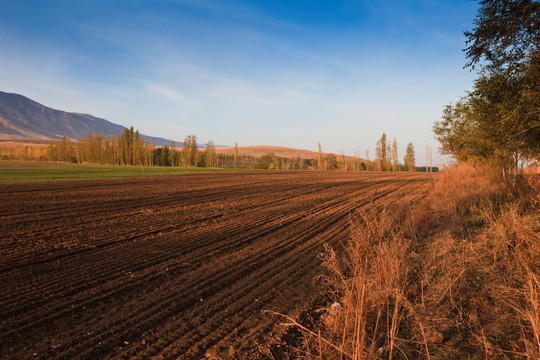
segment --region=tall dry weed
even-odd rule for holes
[[[538,213],[535,190],[525,186],[518,188],[514,183],[509,186],[495,177],[488,169],[459,166],[443,174],[421,209],[416,214],[417,226],[424,229],[417,248],[423,259],[421,273],[425,303],[421,316],[429,320],[445,333],[445,343],[433,350],[432,354],[437,358],[473,356],[487,358],[515,358],[540,359],[538,306],[540,294],[538,285],[540,260],[538,229],[533,226],[532,221]]]
[[[328,249],[323,256],[324,264],[334,275],[334,287],[341,296],[340,300],[324,312],[324,328],[320,335],[335,346],[330,346],[326,343],[313,350],[320,357],[326,359],[388,359],[407,358],[408,346],[399,336],[406,316],[407,301],[405,293],[408,281],[410,280],[408,251],[412,242],[404,235],[399,225],[399,218],[396,212],[392,214],[387,210],[378,213],[374,211],[357,213],[352,222],[352,231],[345,258],[338,258],[332,249]]]
[[[531,359],[540,359],[540,238],[537,227],[535,230],[535,221],[538,222],[538,217],[526,217],[521,214],[519,204],[510,204],[504,208],[498,216],[487,210],[484,215],[488,223],[486,232],[482,238],[487,243],[485,248],[497,249],[499,256],[495,257],[493,262],[503,262],[503,266],[496,266],[504,270],[497,275],[505,282],[500,285],[500,292],[504,297],[502,301],[516,311],[522,327],[521,337],[527,357]]]
[[[481,225],[480,212],[481,208],[500,205],[507,194],[506,190],[498,183],[497,174],[491,168],[484,166],[473,167],[465,164],[461,164],[441,172],[437,182],[433,186],[424,202],[416,210],[414,214],[414,225],[421,230],[436,230],[440,227],[453,227],[455,231],[466,231],[469,225]]]
[[[351,219],[352,233],[345,255],[339,256],[330,248],[323,255],[324,264],[333,274],[333,285],[338,296],[334,305],[323,311],[321,329],[308,335],[309,359],[434,359],[463,358],[540,359],[540,217],[538,213],[538,191],[526,186],[522,188],[507,187],[489,167],[474,167],[462,165],[442,172],[425,200],[412,209],[407,205],[378,212],[361,212]]]

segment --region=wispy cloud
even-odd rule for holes
[[[149,91],[153,93],[161,96],[167,100],[171,102],[179,104],[200,105],[200,101],[195,98],[188,96],[184,94],[180,91],[176,89],[169,87],[166,85],[155,81],[139,79],[134,78],[132,79],[143,84]]]

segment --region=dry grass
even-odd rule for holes
[[[340,306],[334,306],[325,316],[327,328],[325,332],[341,351],[333,356],[341,359],[345,356],[355,359],[375,358],[381,356],[392,359],[395,353],[402,351],[402,342],[396,337],[403,318],[403,312],[405,299],[404,286],[409,280],[407,261],[404,255],[411,244],[396,228],[395,218],[384,212],[379,214],[373,213],[363,213],[358,215],[349,246],[346,260],[338,259],[333,251],[329,249],[325,257],[325,265],[336,274],[336,288],[342,295]],[[328,354],[323,358],[332,358]],[[323,354],[328,352],[322,349]]]
[[[306,357],[314,359],[389,359],[416,358],[418,354],[425,354],[427,350],[426,333],[427,329],[415,330],[410,327],[413,307],[408,299],[408,286],[414,277],[410,264],[415,261],[416,255],[410,251],[414,242],[408,234],[407,218],[402,215],[408,211],[400,206],[377,213],[373,211],[357,213],[352,220],[353,230],[345,257],[340,257],[330,248],[322,255],[324,264],[333,274],[331,280],[337,301],[329,309],[322,309],[322,328],[318,331],[302,329],[307,334],[306,349]],[[403,333],[416,335],[407,338],[401,337]]]
[[[307,358],[322,359],[540,359],[540,224],[538,191],[525,183],[510,188],[494,176],[489,169],[461,166],[443,172],[427,199],[413,209],[407,204],[378,213],[359,213],[351,220],[354,230],[345,256],[337,256],[331,248],[323,254],[325,264],[333,273],[332,282],[336,304],[324,311],[320,329],[310,331],[306,338],[305,353]]]

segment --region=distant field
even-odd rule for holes
[[[76,180],[86,180],[141,177],[167,175],[192,174],[196,173],[213,172],[232,171],[225,169],[183,168],[171,167],[154,167],[101,165],[75,164],[42,162],[8,161],[0,161],[0,184],[8,184]]]

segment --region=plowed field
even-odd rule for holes
[[[0,356],[4,359],[96,359],[100,358],[131,359],[165,358],[197,359],[215,355],[234,358],[252,357],[256,348],[264,358],[264,344],[279,320],[262,313],[266,309],[284,313],[298,312],[309,306],[320,286],[316,278],[322,271],[318,257],[326,243],[338,249],[349,237],[349,213],[363,207],[381,208],[399,200],[412,201],[424,195],[431,183],[425,174],[408,174],[313,172],[282,173],[252,172],[191,175],[138,179],[10,185],[0,186]]]

